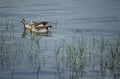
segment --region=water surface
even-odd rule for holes
[[[109,79],[119,79],[119,74],[117,74],[117,77],[113,77],[115,76],[117,72],[120,73],[120,61],[117,68],[114,73],[107,68],[107,67],[104,69],[100,69],[105,67],[102,65],[101,67],[101,61],[106,60],[108,62],[109,58],[104,59],[106,54],[107,53],[103,54],[103,59],[99,59],[100,55],[99,54],[99,44],[101,44],[101,39],[104,38],[106,48],[105,53],[109,47],[108,45],[112,44],[114,39],[116,39],[120,31],[120,1],[118,0],[1,0],[0,3],[0,42],[1,46],[0,53],[1,53],[0,58],[0,79],[40,79],[40,78],[47,79],[82,79],[80,78],[87,79],[102,79],[100,78]],[[63,47],[67,45],[72,45],[72,43],[74,39],[78,40],[76,39],[84,40],[85,46],[85,52],[87,52],[85,56],[86,61],[84,62],[86,63],[84,68],[78,68],[82,71],[77,71],[71,68],[72,66],[69,64],[66,65],[66,57],[67,57],[65,52],[67,49]],[[25,18],[28,22],[35,21],[49,21],[50,23],[53,27],[50,34],[36,34],[24,29],[24,25],[20,22],[21,18]],[[60,47],[60,49],[61,54],[56,55],[56,52]],[[81,42],[79,43],[83,46],[84,45],[82,40],[82,44]],[[109,53],[108,51],[107,54]]]

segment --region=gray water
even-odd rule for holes
[[[102,71],[100,67],[100,60],[98,59],[98,55],[96,51],[98,51],[99,41],[100,43],[101,38],[104,38],[107,44],[111,44],[120,31],[120,0],[0,0],[0,38],[1,36],[0,42],[3,51],[3,57],[1,53],[0,68],[0,79],[42,79],[96,79],[119,79],[120,74],[119,75],[118,73],[116,78],[114,75],[109,69],[105,69],[104,76],[102,75]],[[57,60],[55,51],[60,47],[64,46],[64,44],[72,44],[73,38],[78,39],[84,39],[84,42],[87,43],[86,48],[87,48],[91,45],[91,48],[85,50],[89,51],[90,55],[87,54],[86,58],[88,61],[91,55],[91,62],[87,61],[87,63],[82,71],[77,73],[77,75],[73,74],[72,69],[66,67],[66,64],[64,64],[57,66],[58,61]],[[29,31],[25,30],[23,24],[20,22],[21,18],[25,18],[28,22],[35,21],[49,21],[52,26],[51,33],[47,34],[40,35],[31,33]],[[94,48],[92,43],[94,38],[97,43],[97,44]],[[59,60],[59,63],[64,62],[61,60]],[[119,72],[120,73],[120,70],[118,66],[118,70]],[[60,54],[60,58],[61,56],[63,54]],[[66,56],[67,55],[63,56],[65,58]],[[5,39],[4,43],[3,39]],[[4,54],[4,52],[6,53],[8,54]],[[120,67],[120,62],[119,65]]]

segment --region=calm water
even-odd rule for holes
[[[107,45],[109,45],[113,43],[113,41],[120,31],[120,0],[0,0],[0,42],[1,46],[0,53],[0,79],[42,79],[97,79],[119,79],[120,73],[120,63],[119,61],[117,67],[114,72],[114,73],[108,68],[104,67],[102,63],[106,60],[106,61],[110,61],[105,58],[106,53],[103,54],[103,58],[99,58],[100,56],[98,50],[99,52],[99,42],[100,44],[102,38],[104,38],[106,47],[104,52],[108,52],[107,49]],[[65,64],[67,55],[66,57],[65,51],[68,50],[63,46],[70,45],[71,45],[74,39],[80,39],[84,40],[85,46],[85,52],[87,52],[85,56],[85,61],[84,69],[81,65],[78,70],[74,70],[70,64],[66,62]],[[46,20],[50,22],[50,23],[53,27],[50,34],[37,34],[31,33],[23,28],[23,24],[20,22],[21,18],[25,18],[28,22],[35,21],[39,21]],[[60,54],[55,52],[60,51]],[[120,56],[117,57],[118,61]]]

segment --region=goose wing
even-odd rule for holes
[[[39,22],[31,22],[36,26],[43,25],[44,27],[47,23],[48,25],[48,21],[43,21]]]

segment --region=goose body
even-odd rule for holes
[[[44,26],[49,23],[48,22],[48,21],[34,22],[35,21],[31,22],[36,26]]]
[[[31,32],[42,33],[44,33],[49,32],[52,26],[43,26],[39,27],[33,27],[31,28]]]

